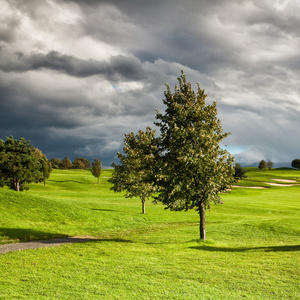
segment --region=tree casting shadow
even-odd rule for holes
[[[251,251],[274,252],[285,252],[296,251],[300,251],[300,245],[287,245],[283,246],[279,246],[259,247],[250,247],[230,248],[221,247],[205,246],[200,246],[191,247],[189,248],[199,250],[201,251],[222,252],[244,252]]]

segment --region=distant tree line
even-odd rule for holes
[[[63,160],[61,160],[58,158],[52,158],[50,159],[53,169],[88,169],[91,167],[91,163],[88,159],[81,157],[76,157],[72,163],[70,159],[69,159],[67,155]]]
[[[90,169],[92,175],[98,178],[98,185],[101,172],[101,162],[99,159],[95,159],[92,165],[88,159],[80,157],[76,157],[72,163],[67,156],[61,161],[57,158],[53,158],[50,160],[37,148],[33,146],[30,142],[23,138],[16,140],[11,136],[6,138],[6,142],[0,139],[0,187],[7,186],[17,191],[21,191],[29,188],[26,184],[33,182],[44,182],[44,186],[53,169]]]
[[[265,171],[267,169],[271,170],[273,166],[273,162],[270,161],[266,162],[265,160],[261,160],[259,163],[258,168]],[[291,162],[291,166],[296,169],[300,169],[300,159],[295,159]]]
[[[84,170],[88,169],[91,171],[92,175],[98,179],[97,183],[99,184],[99,180],[101,173],[102,169],[101,160],[97,159],[96,159],[91,163],[88,159],[81,157],[76,157],[72,163],[70,159],[66,156],[62,161],[58,158],[51,158],[50,161],[53,168],[54,169],[60,169],[64,170],[69,169],[84,169]]]

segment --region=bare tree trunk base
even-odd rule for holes
[[[206,208],[204,204],[204,203],[201,202],[199,209],[200,221],[199,230],[200,228],[200,240],[206,240],[206,236],[205,223],[205,212]]]

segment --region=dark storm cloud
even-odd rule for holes
[[[29,56],[19,52],[14,55],[11,60],[0,62],[0,69],[6,72],[24,72],[32,70],[47,69],[65,73],[66,74],[77,77],[87,77],[95,75],[103,75],[112,81],[125,80],[139,80],[144,78],[144,76],[140,61],[133,56],[127,57],[122,55],[112,56],[109,61],[82,60],[70,55],[64,55],[54,51],[52,51],[45,55],[38,53]]]
[[[22,89],[22,93],[19,92],[21,86],[15,86],[15,90],[0,84],[0,127],[2,132],[6,132],[5,135],[9,135],[9,131],[16,131],[21,128],[24,130],[29,130],[32,128],[42,130],[49,127],[64,128],[75,128],[83,124],[80,119],[76,119],[68,114],[67,103],[65,109],[62,103],[55,106],[48,99],[36,98],[29,90],[26,94],[24,89]]]

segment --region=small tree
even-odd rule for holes
[[[267,166],[267,165],[266,161],[262,160],[261,160],[258,166],[259,169],[261,169],[259,170],[264,169],[264,172],[266,170]]]
[[[233,174],[233,159],[227,150],[221,148],[219,144],[230,133],[224,133],[220,121],[217,117],[217,112],[216,101],[211,105],[206,105],[206,95],[199,85],[196,93],[192,88],[191,83],[187,83],[183,70],[179,79],[179,86],[175,86],[175,93],[172,94],[168,85],[163,102],[167,107],[164,115],[157,112],[156,119],[161,120],[155,124],[160,127],[161,134],[160,145],[160,158],[159,171],[157,175],[157,183],[159,187],[159,193],[157,199],[167,206],[170,210],[185,210],[194,209],[199,213],[200,219],[200,239],[206,240],[205,219],[205,210],[210,207],[210,202],[221,203],[219,193],[229,188],[234,181]]]
[[[25,140],[23,137],[18,140],[14,140],[12,136],[9,136],[5,142],[0,139],[0,173],[2,185],[4,184],[8,186],[17,191],[28,189],[25,184],[33,181],[38,182],[42,180],[41,164],[35,154],[35,149],[30,142]]]
[[[291,164],[292,167],[298,169],[300,169],[300,159],[294,159]]]
[[[67,156],[61,161],[59,168],[62,169],[70,169],[72,167],[72,163]]]
[[[93,163],[92,161],[92,167],[91,169],[92,175],[98,179],[97,184],[99,184],[99,180],[101,173],[102,168],[101,165],[101,161],[99,159],[95,159]]]
[[[156,190],[153,180],[153,171],[155,160],[154,155],[157,150],[157,147],[155,141],[155,132],[149,127],[147,127],[146,132],[140,130],[138,134],[130,133],[125,135],[124,146],[123,150],[125,154],[117,153],[121,163],[120,165],[113,164],[114,171],[111,179],[109,180],[113,185],[111,189],[117,192],[127,190],[126,197],[140,197],[142,202],[142,213],[146,214],[145,206],[146,200],[154,194]]]
[[[272,161],[268,161],[267,163],[267,167],[270,171],[271,170],[273,166],[273,162]]]
[[[46,182],[48,178],[49,178],[52,171],[53,170],[52,167],[51,163],[41,151],[37,148],[36,147],[34,154],[38,159],[41,165],[42,180],[44,183],[44,187],[46,184]]]
[[[234,177],[237,179],[241,179],[246,177],[245,175],[246,171],[243,169],[239,163],[237,163],[235,164],[234,173]]]

